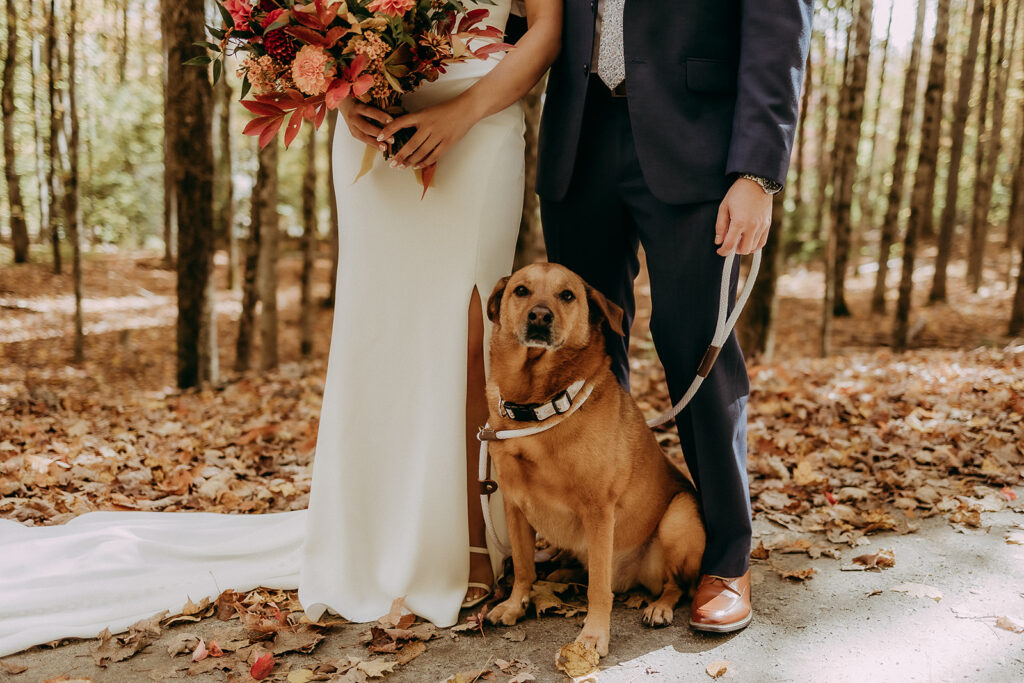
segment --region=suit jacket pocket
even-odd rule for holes
[[[700,58],[686,58],[686,84],[689,91],[716,94],[735,94],[737,90],[737,71],[738,67],[735,62],[727,60]]]

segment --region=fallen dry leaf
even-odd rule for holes
[[[0,658],[0,668],[6,673],[10,675],[17,675],[27,671],[29,667],[16,662],[8,661]]]
[[[250,670],[250,674],[254,680],[262,680],[267,677],[275,666],[275,662],[273,654],[269,653],[265,653],[258,658],[252,666]]]
[[[776,570],[782,578],[797,581],[804,581],[810,579],[816,573],[816,569],[812,567],[796,570],[784,570],[776,567]]]
[[[382,677],[386,674],[394,671],[395,666],[399,663],[395,660],[374,659],[360,661],[356,667],[367,676],[371,678],[378,678]]]
[[[595,649],[579,642],[573,642],[562,647],[558,652],[556,658],[556,666],[558,670],[565,672],[569,677],[576,678],[589,675],[597,670],[600,659],[599,655]]]
[[[903,582],[889,588],[890,591],[900,592],[904,592],[915,597],[922,597],[931,599],[938,603],[941,599],[943,594],[936,588],[928,585],[910,582]]]
[[[1024,633],[1024,620],[1019,619],[1006,616],[1001,616],[996,619],[995,625],[999,628],[1018,634]]]
[[[853,558],[852,562],[869,570],[881,570],[893,567],[895,564],[895,558],[894,551],[890,549],[888,550],[881,550],[876,553],[861,555]]]
[[[731,661],[723,660],[719,660],[711,663],[706,667],[705,671],[711,678],[715,679],[719,678],[727,673],[732,665]]]
[[[515,627],[505,631],[502,635],[502,637],[512,642],[522,642],[526,639],[527,635],[525,631],[522,627]]]
[[[197,662],[201,661],[207,657],[209,653],[203,638],[200,638],[192,654],[191,659],[192,662]]]
[[[314,671],[307,669],[297,669],[289,672],[287,679],[287,683],[308,683],[314,679]]]
[[[421,641],[416,641],[408,644],[401,649],[397,656],[397,662],[399,666],[404,666],[417,657],[426,652],[427,648],[426,644]]]

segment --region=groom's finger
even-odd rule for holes
[[[730,216],[726,202],[723,201],[720,205],[716,221],[715,230],[715,244],[719,246],[723,242],[728,229]]]
[[[734,220],[729,223],[728,231],[725,236],[721,247],[717,252],[720,256],[725,256],[735,252],[739,242],[743,235],[744,229]]]

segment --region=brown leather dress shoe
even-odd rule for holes
[[[750,569],[743,576],[736,578],[726,578],[708,575],[702,576],[691,606],[690,626],[697,630],[723,633],[736,631],[744,628],[750,623],[752,616],[750,597]]]

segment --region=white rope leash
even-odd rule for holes
[[[703,358],[692,383],[678,403],[662,415],[647,422],[648,427],[657,427],[676,417],[692,399],[713,367],[719,353],[735,326],[751,294],[760,266],[762,254],[760,250],[754,252],[751,267],[737,299],[732,313],[728,315],[729,292],[735,253],[725,257],[720,291],[718,319],[711,343]],[[480,432],[478,479],[481,484],[487,483],[488,440],[504,440],[535,435],[553,428],[569,418],[589,397],[594,388],[591,384],[586,386],[572,406],[558,421],[535,427],[511,430],[491,431],[488,423]],[[489,510],[489,497],[493,491],[480,493],[481,503],[487,535],[498,551],[506,556],[511,554],[511,549],[497,536]]]
[[[729,290],[732,268],[736,254],[730,254],[725,257],[720,290],[719,309],[715,332],[710,345],[690,386],[677,404],[660,416],[648,421],[647,425],[652,428],[659,426],[676,417],[692,399],[709,373],[719,353],[735,326],[751,294],[759,269],[762,255],[760,250],[754,252],[751,267],[735,305],[732,314],[728,316]]]

